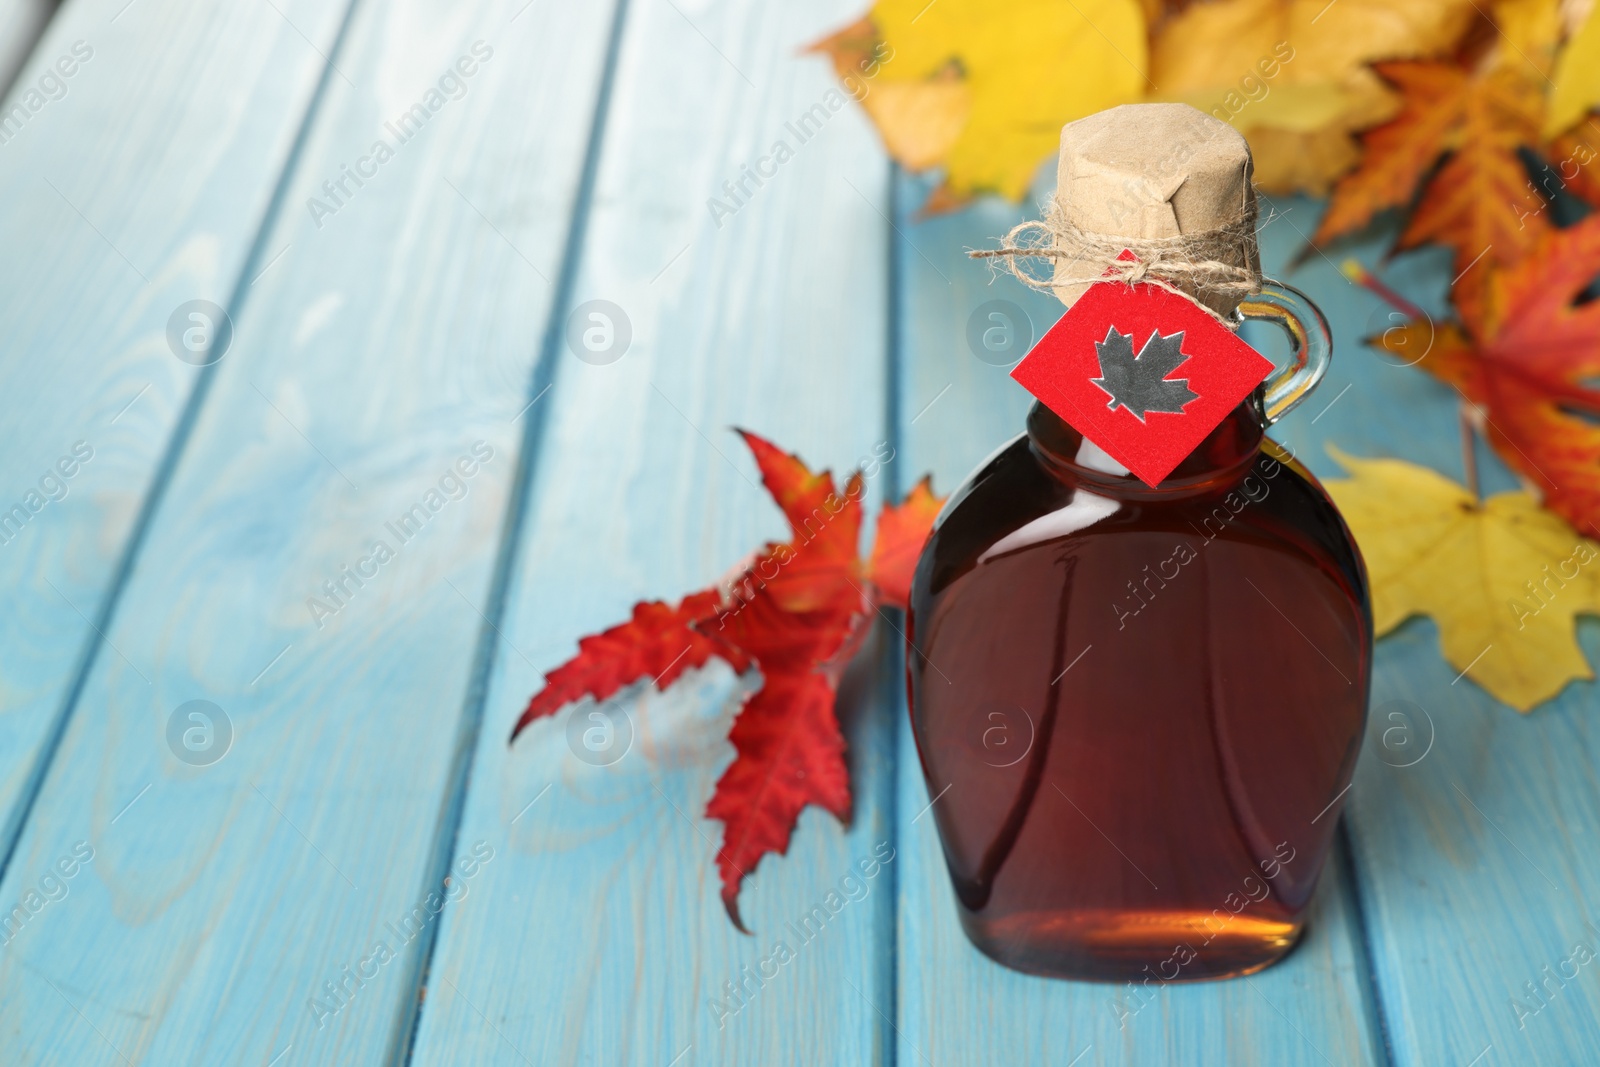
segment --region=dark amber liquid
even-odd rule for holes
[[[1032,973],[1084,979],[1176,981],[1249,973],[1278,959],[1293,946],[1331,842],[1364,727],[1372,634],[1364,570],[1344,524],[1315,479],[1263,438],[1256,400],[1242,406],[1158,489],[1081,464],[1082,439],[1045,409],[1035,407],[1028,430],[973,475],[944,514],[920,561],[913,590],[908,668],[914,731],[964,926],[976,946],[1003,964]]]

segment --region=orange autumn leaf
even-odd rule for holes
[[[1539,90],[1518,72],[1508,70],[1483,78],[1467,93],[1460,137],[1452,153],[1429,184],[1398,241],[1399,249],[1412,248],[1428,242],[1450,245],[1455,251],[1455,270],[1463,271],[1481,256],[1500,264],[1517,262],[1549,227],[1542,214],[1545,205],[1529,182],[1517,148],[1536,145],[1543,101]]]
[[[931,478],[924,477],[899,506],[887,506],[880,515],[869,567],[869,577],[885,603],[902,609],[907,607],[913,574],[922,548],[945,499],[932,494]]]
[[[1338,182],[1313,240],[1320,243],[1365,227],[1379,211],[1409,203],[1419,182],[1443,150],[1446,140],[1459,124],[1464,110],[1463,89],[1469,76],[1454,65],[1438,63],[1386,63],[1378,69],[1403,93],[1403,109],[1394,119],[1365,133],[1361,139],[1364,151],[1361,165]]]
[[[725,826],[717,858],[722,900],[734,925],[744,931],[737,904],[742,882],[768,853],[785,854],[800,812],[813,804],[847,821],[851,803],[844,739],[834,710],[839,677],[861,643],[879,602],[892,603],[879,581],[908,580],[938,505],[925,478],[903,504],[885,509],[870,569],[858,555],[865,479],[858,471],[840,491],[829,472],[813,473],[799,458],[752,433],[739,431],[754,457],[763,482],[789,523],[791,540],[765,545],[724,587],[691,594],[674,607],[655,601],[638,604],[630,621],[579,641],[579,655],[547,673],[545,687],[532,697],[511,735],[583,698],[606,699],[632,683],[651,678],[663,689],[685,671],[721,657],[739,672],[758,667],[763,683],[736,714],[729,736],[737,754],[718,782],[705,813]]]
[[[1549,227],[1540,213],[1543,203],[1528,182],[1516,149],[1539,144],[1543,97],[1523,67],[1507,65],[1476,75],[1452,64],[1433,62],[1392,62],[1375,65],[1379,73],[1402,93],[1402,109],[1394,119],[1365,133],[1361,164],[1337,183],[1313,242],[1320,243],[1361,229],[1383,210],[1417,203],[1396,247],[1404,250],[1431,241],[1452,246],[1458,273],[1472,266],[1485,268],[1517,262]],[[1481,270],[1469,285],[1480,284],[1490,271]]]
[[[1600,375],[1600,302],[1574,303],[1600,270],[1600,216],[1593,216],[1572,228],[1545,234],[1516,267],[1493,275],[1483,310],[1468,331],[1450,324],[1435,330],[1421,366],[1454,387],[1483,415],[1488,438],[1506,463],[1539,489],[1546,506],[1588,536],[1600,535],[1600,391],[1587,383]],[[1389,331],[1372,342],[1393,352],[1418,352],[1430,327],[1415,323],[1405,329]]]
[[[1600,123],[1591,117],[1574,129],[1558,138],[1550,144],[1547,154],[1561,188],[1565,188],[1592,205],[1600,205],[1600,167],[1593,165],[1600,152]]]

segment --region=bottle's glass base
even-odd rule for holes
[[[1302,934],[1305,925],[1237,915],[1220,931],[1215,911],[1082,911],[1015,914],[1001,920],[985,920],[958,906],[963,928],[977,949],[1004,966],[1033,975],[1100,982],[1177,982],[1243,976],[1262,970],[1286,956]]]

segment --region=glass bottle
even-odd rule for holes
[[[1326,325],[1314,307],[1290,289],[1270,287],[1239,306],[1238,315],[1277,321],[1299,344],[1294,361],[1230,414],[1166,480],[1149,488],[1041,404],[1033,407],[1024,433],[988,459],[950,499],[920,559],[911,595],[908,665],[912,725],[964,928],[977,947],[1006,966],[1037,974],[1081,979],[1174,981],[1248,974],[1282,957],[1295,944],[1331,842],[1364,730],[1373,639],[1364,565],[1342,520],[1317,480],[1264,432],[1320,380],[1329,355]]]

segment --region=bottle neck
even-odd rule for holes
[[[1156,488],[1148,487],[1043,404],[1035,401],[1027,417],[1027,433],[1033,453],[1053,476],[1066,483],[1090,487],[1098,494],[1117,497],[1178,496],[1229,488],[1248,473],[1264,440],[1266,423],[1262,410],[1262,391],[1258,389],[1230,413]]]

